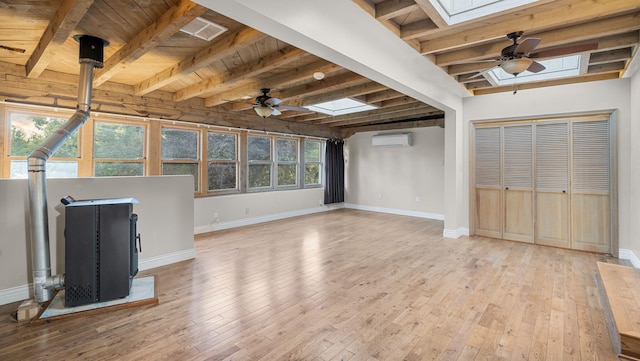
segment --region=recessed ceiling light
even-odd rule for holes
[[[314,72],[313,75],[314,79],[319,80],[320,80],[324,79],[325,75],[325,73],[321,72]]]

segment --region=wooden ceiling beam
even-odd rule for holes
[[[57,11],[42,35],[36,47],[26,63],[25,68],[26,77],[37,78],[43,72],[55,56],[58,49],[64,43],[71,33],[93,4],[94,0],[64,0],[59,6]]]
[[[376,6],[367,0],[351,0],[358,6],[372,17],[376,19]],[[383,25],[389,30],[397,36],[400,36],[401,31],[399,26],[394,22],[387,19],[382,19],[382,18],[378,21]],[[420,44],[416,44],[417,47]]]
[[[504,19],[498,23],[459,32],[429,40],[421,43],[421,53],[428,54],[446,51],[460,47],[464,47],[485,42],[490,42],[502,38],[507,34],[516,30],[524,31],[526,37],[530,33],[538,32],[553,28],[560,28],[569,23],[583,23],[596,21],[601,18],[603,14],[622,14],[640,11],[640,3],[636,0],[618,0],[599,3],[597,7],[587,1],[577,1],[532,14],[526,17],[516,16],[512,18]]]
[[[589,64],[591,65],[621,61],[625,61],[632,57],[632,51],[631,47],[624,47],[626,48],[614,49],[596,53],[592,53],[590,57]]]
[[[268,36],[251,28],[246,28],[240,31],[227,33],[216,39],[214,43],[191,56],[182,60],[177,64],[166,69],[142,81],[134,86],[136,95],[144,95],[149,93],[175,81],[179,76],[191,73],[199,69],[223,58],[231,55],[239,50],[266,38]]]
[[[375,82],[368,81],[368,82],[333,91],[328,91],[321,94],[310,96],[306,96],[301,99],[290,101],[288,104],[302,107],[344,98],[350,98],[376,92],[387,89],[387,87]]]
[[[405,96],[405,95],[395,90],[391,89],[386,89],[381,91],[373,93],[367,94],[364,101],[368,103],[376,103],[391,99]]]
[[[383,116],[390,116],[390,114],[397,113],[407,114],[412,113],[419,113],[426,108],[435,108],[420,102],[414,102],[414,103],[395,106],[366,111],[330,117],[322,120],[316,123],[325,124],[331,124],[340,122],[351,121],[357,119]]]
[[[439,126],[444,127],[444,113],[440,111],[427,111],[423,113],[392,116],[388,118],[362,119],[341,125],[338,126],[343,129],[347,129],[355,127],[359,127],[394,124],[405,124],[404,128],[407,129],[409,124],[414,121],[427,120],[442,120],[442,122],[433,122],[431,126]],[[330,127],[334,127],[331,124]]]
[[[601,74],[588,75],[577,77],[558,79],[538,82],[522,83],[518,84],[515,89],[513,85],[509,85],[493,87],[489,87],[472,91],[474,95],[481,95],[505,92],[512,92],[516,89],[519,91],[529,89],[577,83],[604,80],[615,79],[619,78],[618,73],[605,73]]]
[[[421,106],[410,109],[398,111],[387,112],[383,112],[364,117],[353,118],[341,121],[328,122],[324,122],[321,124],[326,124],[332,127],[337,127],[352,126],[358,124],[371,124],[381,122],[391,122],[409,118],[414,118],[442,113],[441,111],[429,106],[423,104]]]
[[[438,28],[444,28],[450,26],[447,22],[440,14],[437,10],[429,0],[415,0],[416,3]]]
[[[640,29],[640,12],[639,12],[616,17],[593,21],[586,23],[539,33],[528,34],[524,37],[540,38],[542,40],[537,50],[544,50],[544,49],[572,43],[595,40],[602,37],[611,36]],[[501,54],[501,50],[506,46],[510,45],[510,41],[505,37],[503,41],[496,42],[444,53],[436,55],[436,63],[439,67],[467,61],[489,58],[498,58]]]
[[[207,9],[188,0],[184,0],[173,6],[163,14],[152,24],[140,32],[133,38],[106,60],[103,68],[96,70],[93,85],[98,87],[123,70],[130,64],[135,61],[148,52],[159,45],[197,17],[203,14]]]
[[[626,63],[625,61],[617,61],[615,62],[604,63],[592,65],[590,64],[588,67],[587,74],[615,73],[619,73],[625,69]]]
[[[284,100],[290,101],[322,93],[331,92],[341,89],[347,88],[352,86],[370,82],[367,78],[352,72],[347,72],[347,73],[336,75],[337,76],[326,77],[322,80],[312,82],[280,91],[280,97]]]
[[[410,129],[417,128],[438,126],[444,129],[444,117],[439,117],[435,119],[418,120],[410,119],[406,121],[400,121],[392,123],[383,124],[363,125],[352,127],[342,127],[343,138],[348,138],[354,134],[361,132],[381,131],[390,130]]]
[[[417,3],[413,0],[385,0],[375,5],[375,18],[378,20],[388,20],[398,16],[404,15],[414,11],[420,9]]]
[[[257,96],[259,89],[264,88],[276,89],[279,86],[284,86],[308,79],[312,79],[313,72],[318,72],[330,73],[343,69],[338,66],[330,63],[324,60],[320,60],[283,74],[279,74],[265,79],[259,80],[222,92],[210,96],[205,99],[205,106],[211,107],[223,104],[233,100],[239,99],[248,95]]]
[[[228,86],[245,79],[256,76],[301,59],[310,54],[302,50],[292,47],[288,47],[259,59],[254,63],[242,65],[227,72],[223,72],[198,83],[179,90],[175,94],[174,101],[180,101],[192,98],[206,93],[222,85]]]
[[[401,33],[400,36],[403,40],[408,41],[420,36],[425,33],[438,29],[438,26],[429,18],[421,20],[404,25],[403,24],[400,28]]]
[[[470,31],[482,24],[487,26],[501,23],[504,17],[518,17],[525,18],[535,13],[548,8],[547,3],[556,3],[551,6],[558,6],[558,3],[563,2],[568,4],[579,0],[540,0],[496,13],[491,14],[477,18],[472,21],[465,21],[452,24],[449,25],[428,0],[416,0],[426,14],[432,19],[436,18],[434,22],[435,27],[428,26],[420,28],[418,25],[409,27],[407,23],[407,32],[402,34],[402,39],[407,40],[421,38],[424,40],[429,40],[436,37],[449,35],[461,32]]]
[[[489,68],[495,66],[502,64],[500,61],[492,61],[490,62],[477,62],[465,64],[457,64],[446,67],[447,74],[454,76],[458,75],[478,72]]]

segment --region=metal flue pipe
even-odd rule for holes
[[[30,209],[31,248],[34,294],[34,300],[40,303],[48,301],[53,297],[53,290],[64,287],[64,275],[51,276],[49,237],[46,179],[46,162],[80,126],[84,124],[89,117],[92,92],[93,74],[94,67],[103,68],[103,49],[107,42],[99,38],[86,35],[73,37],[80,43],[80,76],[78,90],[78,104],[76,112],[62,126],[46,139],[42,145],[31,153],[28,158],[28,186]]]

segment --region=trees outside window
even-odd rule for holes
[[[194,191],[199,191],[199,155],[199,134],[197,130],[191,130],[163,127],[161,131],[161,145],[162,175],[192,175],[194,179]]]
[[[140,176],[144,175],[145,142],[145,127],[141,125],[134,125],[117,123],[101,122],[96,121],[94,127],[94,175],[98,177],[101,176]]]
[[[322,156],[322,144],[320,141],[304,140],[304,162],[305,166],[304,177],[304,186],[317,186],[321,185]]]
[[[281,138],[277,138],[277,183],[277,187],[295,187],[298,183],[298,139]]]
[[[248,136],[248,184],[250,191],[259,188],[268,188],[272,186],[272,169],[273,165],[272,158],[271,138],[266,136]]]
[[[214,132],[208,132],[207,137],[208,187],[208,191],[213,191],[238,189],[238,184],[237,180],[238,176],[237,134]]]
[[[27,178],[28,171],[26,158],[36,149],[52,134],[65,123],[67,119],[34,114],[18,113],[10,113],[9,119],[11,132],[9,141],[10,173],[10,178]],[[53,154],[52,159],[47,162],[47,178],[66,177],[78,177],[78,160],[79,156],[78,137],[78,132],[76,132]]]
[[[183,122],[95,113],[46,161],[47,178],[60,177],[190,175],[194,178],[194,195],[199,196],[305,188],[322,186],[324,141],[285,134],[264,134],[247,130],[235,129]],[[72,113],[63,109],[47,109],[4,105],[0,104],[0,110],[6,115],[0,118],[0,137],[0,178],[28,178],[27,157],[54,132],[67,122]]]

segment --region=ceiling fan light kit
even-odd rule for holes
[[[533,62],[533,60],[526,58],[516,58],[518,59],[507,60],[499,66],[506,72],[515,76],[516,76],[529,68]]]
[[[273,108],[267,106],[259,105],[257,106],[255,106],[254,109],[257,114],[263,118],[266,118],[270,116],[273,112],[274,111]]]

